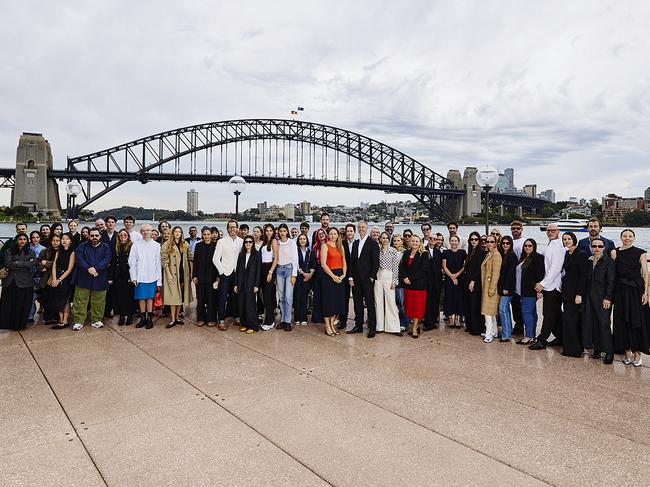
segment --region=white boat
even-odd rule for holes
[[[584,232],[588,232],[587,231],[588,220],[570,219],[565,220],[561,220],[549,223],[553,223],[557,224],[560,231]],[[548,225],[543,225],[539,227],[541,231],[546,231]]]

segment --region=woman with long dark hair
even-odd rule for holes
[[[499,299],[499,295],[497,290],[502,262],[501,254],[497,251],[497,236],[491,233],[486,240],[488,251],[481,265],[481,313],[485,319],[485,324],[486,328],[484,340],[485,343],[491,343],[498,335],[498,329],[496,317],[498,311]]]
[[[61,222],[54,222],[50,227],[51,232],[50,233],[50,237],[54,235],[60,236],[61,238],[64,232],[63,226]]]
[[[132,244],[129,232],[123,228],[118,232],[112,260],[108,272],[109,284],[113,284],[113,291],[112,296],[113,302],[112,306],[115,314],[120,316],[118,322],[118,326],[128,326],[132,324],[132,319],[137,307],[134,297],[135,293],[135,287],[131,281],[130,274],[129,260]]]
[[[512,315],[510,307],[510,302],[515,294],[516,280],[516,268],[518,260],[513,249],[513,241],[512,237],[506,235],[501,238],[499,245],[499,252],[502,258],[502,264],[497,287],[500,298],[498,310],[501,327],[501,337],[500,342],[510,342],[512,338]]]
[[[413,234],[410,240],[410,250],[404,252],[400,263],[399,272],[399,281],[403,284],[405,291],[405,310],[407,317],[411,318],[413,323],[411,334],[413,338],[419,338],[419,325],[425,316],[427,280],[429,265],[429,254],[425,250],[420,236]]]
[[[243,240],[242,248],[237,261],[234,291],[238,294],[239,314],[241,321],[240,331],[248,334],[252,334],[259,330],[258,316],[256,306],[256,297],[259,289],[261,262],[260,255],[255,247],[254,239],[251,235],[247,235]]]
[[[201,234],[202,240],[196,244],[193,259],[193,281],[195,284],[197,296],[197,320],[196,325],[200,327],[206,325],[210,327],[216,326],[217,318],[217,292],[214,286],[218,276],[218,272],[212,260],[217,242],[212,242],[212,233],[210,227],[204,226],[201,230]]]
[[[48,283],[53,272],[53,264],[61,244],[61,238],[55,235],[49,240],[49,244],[45,250],[38,256],[38,267],[41,274],[40,284],[41,292],[41,303],[43,310],[42,319],[46,325],[51,325],[56,323],[58,319],[58,313],[52,313],[52,308],[49,303],[49,293],[50,289]]]
[[[68,321],[70,310],[71,282],[75,264],[75,253],[72,247],[73,243],[69,234],[64,234],[60,239],[61,243],[56,253],[47,284],[48,288],[47,295],[47,307],[46,312],[53,317],[58,317],[58,322],[51,327],[53,329],[62,329],[69,326]],[[54,233],[52,239],[58,238],[58,234]]]
[[[7,275],[2,281],[2,291],[0,299],[0,329],[25,330],[32,302],[34,279],[34,274],[36,266],[36,255],[29,249],[27,233],[20,232],[15,237],[13,246],[8,249],[4,256],[4,267],[8,271]]]
[[[41,243],[44,247],[48,247],[50,242],[51,230],[51,229],[50,225],[44,224],[40,226]]]
[[[80,235],[80,243],[82,243],[89,240],[90,228],[91,227],[85,226],[81,228]]]
[[[321,287],[321,276],[322,270],[320,262],[320,254],[322,245],[327,242],[328,237],[325,231],[320,227],[315,233],[314,241],[312,245],[311,262],[310,267],[316,271],[312,278],[313,284],[312,292],[313,291],[312,310],[311,323],[323,323],[324,321],[322,310]]]
[[[563,325],[563,335],[562,340],[563,348],[562,355],[579,358],[585,348],[581,330],[581,306],[584,301],[585,286],[586,282],[587,256],[577,248],[577,236],[572,232],[565,232],[562,237],[562,241],[567,250],[565,254],[562,272],[562,282],[561,291],[563,311],[562,321]],[[593,340],[589,339],[590,345]]]
[[[480,234],[474,231],[469,234],[467,249],[468,248],[465,264],[464,280],[465,302],[464,310],[465,312],[466,330],[470,335],[479,336],[484,330],[484,318],[480,311],[481,295],[481,265],[485,257],[486,253],[480,246]]]
[[[645,250],[634,246],[635,232],[630,229],[624,229],[620,235],[622,245],[610,253],[615,262],[617,274],[615,289],[613,326],[614,348],[617,353],[624,353],[623,364],[632,364],[637,367],[642,365],[641,353],[650,354],[650,314],[648,307],[649,279],[648,275],[647,254]]]
[[[312,280],[315,270],[310,266],[311,262],[311,250],[308,245],[308,240],[306,234],[299,234],[296,240],[296,244],[298,248],[298,258],[299,266],[297,279],[294,288],[294,317],[295,325],[307,326],[308,298],[309,292],[311,288]]]
[[[272,224],[268,223],[263,226],[262,243],[260,251],[261,258],[260,279],[260,284],[262,299],[264,306],[264,320],[261,328],[266,331],[271,330],[275,325],[276,291],[276,277],[275,273],[278,262],[278,244],[275,235],[275,229]]]
[[[524,322],[524,338],[518,341],[517,344],[528,345],[533,344],[537,325],[537,320],[536,301],[541,297],[541,293],[537,293],[534,288],[544,277],[545,273],[545,267],[543,255],[537,253],[537,245],[534,239],[529,238],[525,240],[522,246],[522,254],[516,269],[516,292],[520,297],[522,312],[522,318]]]
[[[37,267],[34,274],[34,291],[33,293],[32,304],[28,318],[28,323],[33,323],[36,315],[36,301],[40,298],[41,292],[40,283],[41,275]],[[40,244],[40,233],[35,230],[29,233],[30,240],[29,247],[34,253],[37,259],[41,252],[45,250],[44,246]]]
[[[281,321],[278,328],[287,331],[292,331],[292,316],[293,294],[293,288],[295,284],[298,270],[298,255],[297,248],[294,241],[289,238],[289,231],[288,226],[284,223],[279,223],[277,231],[278,237],[278,264],[276,272],[276,279],[278,291],[278,301],[281,317]]]

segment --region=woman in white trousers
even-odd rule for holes
[[[399,261],[399,255],[397,251],[389,245],[390,241],[389,235],[384,231],[379,238],[380,247],[379,264],[379,268],[374,286],[374,291],[376,311],[376,331],[396,334],[401,336],[398,310],[395,298],[395,289],[398,283]]]

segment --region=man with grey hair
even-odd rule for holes
[[[354,241],[351,252],[351,269],[349,283],[352,290],[355,315],[355,326],[346,333],[363,333],[364,313],[364,301],[368,316],[368,338],[374,338],[376,331],[376,315],[374,295],[374,285],[379,267],[379,243],[368,236],[368,224],[364,221],[358,221],[358,227],[359,239]]]
[[[546,232],[549,241],[543,252],[544,256],[545,272],[544,279],[535,285],[535,291],[543,296],[543,319],[542,328],[535,343],[528,347],[532,350],[543,350],[547,345],[558,346],[562,345],[562,314],[561,307],[562,303],[561,294],[562,271],[566,250],[561,241],[558,224],[552,223],[547,226]],[[555,336],[553,342],[547,343],[551,333]]]

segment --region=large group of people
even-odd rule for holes
[[[419,234],[407,229],[398,235],[390,221],[382,230],[361,221],[338,228],[330,224],[328,213],[322,213],[319,227],[310,235],[307,221],[291,229],[284,223],[250,227],[231,220],[222,234],[216,227],[190,228],[187,239],[182,228],[163,221],[156,228],[144,223],[137,232],[134,217],[125,217],[120,231],[115,217],[97,220],[94,226],[78,229],[77,221],[69,221],[67,233],[59,222],[28,233],[25,223],[16,224],[16,235],[0,249],[0,327],[18,330],[39,319],[56,330],[71,327],[78,332],[87,323],[101,329],[106,317],[118,316],[117,325],[141,328],[152,329],[159,308],[168,328],[184,324],[184,312],[197,295],[196,325],[226,330],[234,325],[247,334],[319,323],[327,335],[363,333],[366,325],[368,339],[382,333],[401,336],[406,332],[414,338],[445,323],[450,328],[464,329],[470,335],[482,336],[483,342],[511,342],[516,334],[522,337],[515,342],[535,350],[558,345],[566,356],[579,357],[586,353],[611,365],[615,353],[622,354],[624,364],[642,365],[641,353],[650,353],[650,319],[647,251],[634,246],[635,232],[627,228],[620,233],[620,246],[602,236],[598,219],[589,220],[587,237],[579,240],[572,231],[561,234],[556,224],[548,224],[545,243],[523,237],[522,222],[512,221],[509,236],[494,228],[487,236],[472,231],[467,238],[459,235],[457,222],[447,224],[448,236],[433,232],[430,223],[422,223]],[[537,334],[538,302],[541,298],[542,324]],[[354,310],[354,323],[347,327],[350,307]]]

